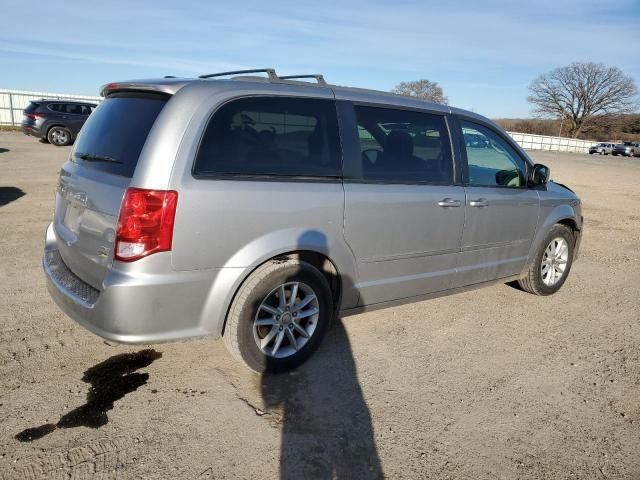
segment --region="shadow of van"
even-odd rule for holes
[[[266,408],[280,408],[283,414],[280,459],[280,479],[317,478],[364,478],[371,479],[384,478],[375,443],[375,438],[370,415],[358,378],[349,340],[341,320],[334,320],[320,348],[307,362],[297,369],[288,373],[261,375],[260,389]],[[310,231],[300,237],[299,245],[302,250],[313,242],[320,251],[328,252],[327,237],[320,232]],[[330,285],[338,281],[346,288],[353,288],[352,280],[348,278],[329,278]]]
[[[370,412],[364,400],[347,334],[341,321],[336,321],[334,327],[328,332],[321,348],[307,363],[290,373],[263,375],[261,379],[261,392],[265,406],[269,408],[280,407],[283,416],[280,458],[280,479],[318,478],[364,478],[371,479],[384,478],[376,447]]]

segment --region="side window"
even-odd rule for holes
[[[250,97],[234,100],[222,106],[215,112],[206,129],[196,157],[194,175],[264,175],[317,177],[341,176],[341,168],[336,111],[334,102],[330,100],[281,97]]]
[[[453,174],[452,156],[446,123],[442,115],[377,107],[355,106],[357,119],[362,163],[363,180],[404,183],[448,184],[452,182]]]
[[[47,108],[55,112],[62,112],[61,107],[63,106],[60,104],[49,104]]]
[[[88,105],[81,105],[81,114],[84,115],[89,115],[91,112],[92,111],[90,106]]]
[[[509,144],[496,133],[486,127],[462,120],[461,122],[463,135],[466,148],[468,167],[468,184],[475,186],[495,186],[519,188],[526,185],[526,171],[525,162]]]
[[[65,104],[64,107],[63,111],[64,111],[69,114],[81,115],[82,113],[82,109],[81,105],[75,104]]]
[[[378,153],[369,154],[370,151],[373,151],[381,153],[383,152],[383,148],[379,141],[364,127],[358,124],[358,132],[359,140],[361,148],[361,152],[366,152],[365,154],[371,157],[371,162],[374,163],[378,155]]]

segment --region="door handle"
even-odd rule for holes
[[[449,198],[446,198],[438,202],[438,206],[445,207],[460,207],[461,205],[461,201]]]
[[[485,207],[489,205],[487,200],[483,198],[479,198],[479,199],[469,201],[469,205],[472,207]]]

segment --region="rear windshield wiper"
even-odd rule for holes
[[[124,163],[111,157],[94,154],[84,153],[80,152],[76,152],[74,155],[79,158],[86,161],[95,161],[104,162],[117,163],[121,164]]]

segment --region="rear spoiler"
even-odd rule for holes
[[[181,79],[167,79],[163,81],[131,81],[107,83],[101,87],[100,94],[103,98],[113,93],[128,92],[155,93],[159,94],[172,95],[175,93],[189,82]]]

